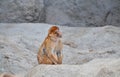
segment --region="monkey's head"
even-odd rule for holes
[[[52,26],[49,30],[48,32],[48,36],[55,37],[56,38],[57,37],[61,38],[62,37],[62,33],[59,31],[59,27],[55,26]]]

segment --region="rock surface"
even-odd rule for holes
[[[103,26],[107,24],[116,26],[120,26],[120,0],[114,0],[116,1],[110,0],[45,0],[46,2],[47,9],[46,12],[46,22],[50,23],[51,24],[56,24],[72,26]]]
[[[109,25],[120,26],[120,0],[114,0],[116,1],[110,0],[1,0],[0,3],[0,22],[45,22],[51,24],[55,24],[71,26],[102,26]]]
[[[18,22],[16,23],[20,22],[18,23],[23,22],[43,22],[45,21],[44,17],[45,19],[45,11],[44,7],[43,0],[1,0],[0,3],[0,22],[8,22],[6,23],[11,22],[16,22],[14,23]]]
[[[102,63],[102,59],[104,62],[104,59],[113,59],[114,57],[115,62],[119,57],[120,59],[120,29],[119,27],[115,27],[108,25],[109,26],[101,27],[86,27],[88,28],[82,27],[73,27],[59,26],[62,31],[63,35],[63,41],[64,47],[63,52],[64,56],[63,60],[63,64],[70,65],[80,65],[88,63],[93,60],[97,58],[100,58]],[[38,65],[36,56],[38,51],[39,47],[43,41],[47,34],[48,30],[51,26],[52,25],[44,24],[33,24],[29,23],[13,24],[2,24],[1,22],[0,27],[0,73],[5,72],[7,72],[15,74],[25,73],[31,68],[37,65]]]
[[[35,67],[31,69],[25,77],[119,77],[120,75],[120,59],[96,59],[88,63],[81,65],[55,65],[57,66],[49,65],[40,65]]]

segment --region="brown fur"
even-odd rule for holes
[[[17,77],[17,76],[7,73],[2,73],[0,76],[1,77]]]
[[[39,65],[40,64],[62,64],[62,60],[63,56],[62,55],[62,51],[63,45],[61,40],[60,39],[62,36],[61,32],[60,32],[58,27],[57,26],[53,26],[49,29],[48,34],[44,41],[40,47],[37,57]]]

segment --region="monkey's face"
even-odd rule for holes
[[[49,29],[48,34],[50,37],[58,38],[61,38],[62,37],[62,33],[60,32],[58,27],[57,26],[53,26]]]
[[[62,33],[58,30],[55,30],[54,34],[53,32],[54,36],[61,38],[62,37]]]
[[[49,34],[49,36],[57,38],[57,37],[60,38],[62,37],[62,33],[58,30],[56,30],[52,32]]]

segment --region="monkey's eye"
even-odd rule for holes
[[[57,32],[54,33],[57,34]]]
[[[57,30],[56,32],[55,30],[54,34],[58,34]]]

